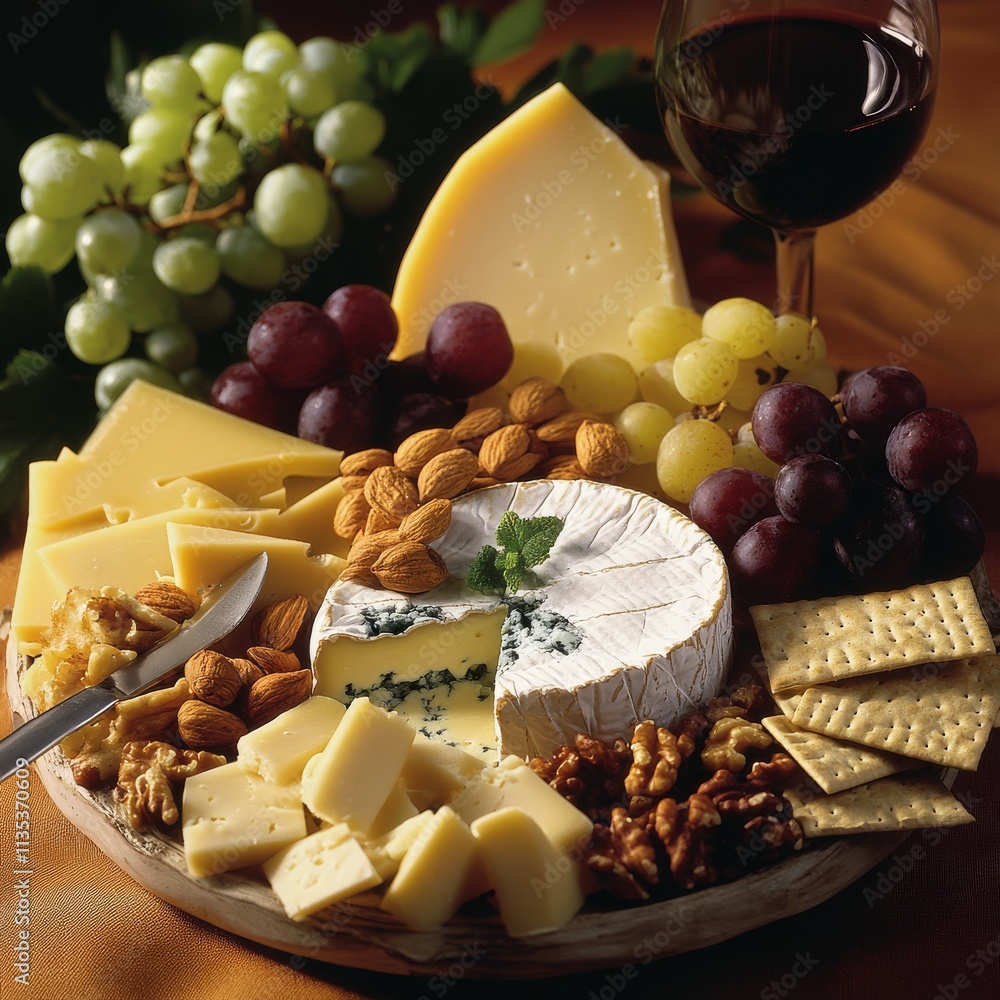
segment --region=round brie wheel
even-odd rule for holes
[[[348,701],[360,695],[405,716],[425,734],[485,755],[547,756],[582,732],[606,741],[630,735],[636,723],[648,718],[665,727],[718,693],[731,663],[733,635],[730,589],[724,558],[709,536],[678,511],[645,494],[600,482],[543,480],[489,487],[454,500],[450,528],[431,545],[444,559],[452,578],[436,589],[411,597],[345,580],[332,585],[317,615],[310,641],[317,693]],[[493,545],[500,516],[511,509],[523,519],[555,515],[565,524],[547,558],[527,573],[516,593],[499,596],[474,593],[464,583],[471,563],[484,545]]]

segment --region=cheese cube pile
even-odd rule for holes
[[[182,828],[186,858],[192,875],[207,876],[259,864],[290,918],[300,921],[350,896],[387,883],[379,904],[413,930],[432,931],[448,921],[462,904],[492,891],[507,932],[518,938],[543,933],[567,924],[583,904],[586,882],[573,854],[590,840],[593,822],[543,781],[520,758],[508,757],[492,768],[458,748],[428,740],[399,716],[358,697],[348,708],[331,699],[317,695],[239,740],[237,761],[189,779],[184,790]],[[539,883],[549,890],[539,897]]]

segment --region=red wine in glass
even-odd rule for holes
[[[787,6],[777,2],[743,0],[721,11],[722,4],[667,0],[657,45],[658,95],[666,133],[682,164],[709,193],[742,215],[773,228],[778,241],[780,309],[811,312],[811,251],[814,228],[852,213],[889,186],[918,147],[929,121],[935,90],[937,29],[932,3],[852,3]],[[913,8],[923,6],[928,16],[919,21]],[[882,18],[863,12],[881,8]]]

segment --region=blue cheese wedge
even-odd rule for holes
[[[612,740],[648,717],[665,726],[717,693],[729,667],[732,648],[732,617],[728,577],[723,557],[708,535],[677,511],[644,494],[590,481],[539,481],[492,487],[455,500],[449,530],[434,543],[453,576],[447,583],[427,593],[411,597],[349,581],[335,583],[317,614],[310,643],[318,694],[348,702],[358,696],[405,717],[423,734],[490,757],[546,755],[581,732]],[[464,583],[470,564],[483,545],[493,543],[500,516],[509,508],[524,518],[555,514],[565,525],[547,560],[535,568],[515,594],[499,597],[471,592]]]

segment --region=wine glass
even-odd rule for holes
[[[809,0],[665,0],[656,40],[657,97],[665,131],[680,162],[706,191],[743,216],[771,227],[776,239],[778,288],[777,311],[812,315],[813,247],[816,227],[851,214],[890,185],[919,145],[930,119],[936,89],[939,43],[935,0],[839,0],[834,4]]]

